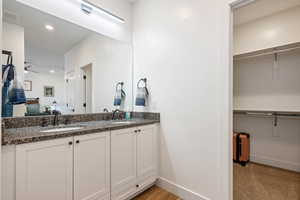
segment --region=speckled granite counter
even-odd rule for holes
[[[54,139],[59,138],[75,136],[101,132],[106,131],[121,129],[134,127],[159,123],[159,119],[134,119],[129,121],[131,123],[115,123],[111,121],[104,121],[106,120],[97,121],[79,122],[68,125],[62,125],[54,127],[53,126],[43,127],[37,126],[33,126],[18,128],[12,128],[4,129],[2,136],[2,145],[8,145],[29,143],[34,142]],[[81,129],[68,131],[52,132],[41,132],[49,129],[60,128],[65,128],[68,127],[82,127]]]

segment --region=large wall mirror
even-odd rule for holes
[[[56,111],[62,114],[98,113],[106,110],[110,111],[114,109],[132,110],[132,85],[131,44],[115,40],[91,31],[27,6],[14,0],[3,0],[3,27],[2,50],[2,75],[4,82],[2,90],[2,117],[49,115]],[[24,89],[25,98],[21,95]]]

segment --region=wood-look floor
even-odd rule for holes
[[[257,164],[251,163],[245,167],[243,167],[237,164],[234,164],[234,200],[300,200],[300,173],[297,173],[280,169]]]
[[[171,193],[167,192],[167,191],[156,186],[154,186],[144,192],[140,195],[134,198],[133,200],[181,200],[178,197]]]

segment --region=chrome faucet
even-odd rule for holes
[[[62,114],[58,111],[54,110],[53,113],[54,115],[53,126],[58,126],[59,124],[59,119],[58,119],[60,114]]]
[[[122,119],[121,115],[115,115],[118,113],[121,113],[122,111],[118,109],[117,109],[113,111],[112,116],[112,120],[114,120],[118,119],[118,120]],[[117,118],[115,117],[117,116]]]

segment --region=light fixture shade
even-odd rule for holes
[[[125,20],[122,18],[102,8],[86,0],[79,0],[81,3],[81,8],[85,13],[89,14],[94,10],[101,14],[102,14],[116,21],[121,23],[125,23]]]
[[[93,11],[93,8],[83,3],[81,3],[81,8],[84,13],[89,14]]]

